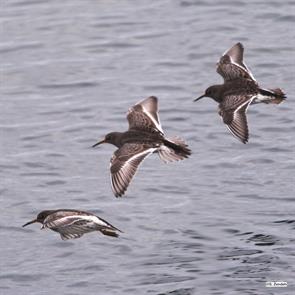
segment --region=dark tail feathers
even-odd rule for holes
[[[277,98],[286,98],[286,94],[284,93],[282,89],[278,88],[274,89],[264,89],[260,88],[259,90],[262,95],[269,96],[273,96]]]
[[[171,162],[181,160],[185,158],[188,158],[190,154],[191,156],[191,151],[182,139],[176,137],[172,139],[164,139],[164,145],[160,148],[158,152],[161,159],[165,162]]]
[[[269,103],[273,103],[278,104],[282,102],[282,101],[286,99],[286,95],[283,91],[283,90],[279,88],[273,89],[264,89],[260,88],[259,90],[260,94],[266,97],[269,97],[261,102]]]
[[[109,229],[102,229],[100,230],[102,234],[109,236],[116,237],[120,236],[119,235],[115,230]]]

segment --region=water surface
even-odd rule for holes
[[[294,83],[294,3],[290,1],[172,1],[90,0],[38,1],[10,0],[2,3],[0,13],[1,33],[0,56],[1,71],[0,120],[0,203],[1,207],[0,228],[0,293],[10,295],[19,293],[35,295],[56,293],[65,294],[167,294],[180,295],[203,294],[294,294],[295,251],[294,242],[295,207],[294,196]],[[131,105],[150,95],[159,96],[161,121],[167,135],[180,135],[187,140],[193,151],[190,160],[168,165],[161,164],[156,154],[145,162],[124,198],[116,199],[112,194],[109,182],[109,159],[114,149],[110,145],[91,150],[91,145],[110,131],[127,129],[126,112]],[[207,98],[195,104],[191,100],[202,94],[207,86],[223,81],[215,71],[215,64],[221,53],[238,41],[244,43],[247,64],[263,87],[283,87],[288,95],[287,102],[278,106],[258,105],[249,108],[250,143],[244,146],[231,136],[218,117],[215,103]],[[30,220],[42,209],[74,208],[92,211],[124,231],[119,240],[92,233],[78,240],[63,242],[54,232],[40,231],[37,224],[22,230],[21,225]],[[265,281],[288,281],[288,288],[265,288]]]

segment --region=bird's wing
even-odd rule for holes
[[[62,240],[75,239],[79,238],[84,234],[78,234],[68,233],[64,233],[66,232],[62,233],[60,230],[59,232]]]
[[[236,79],[248,79],[253,81],[256,82],[255,78],[254,77],[249,69],[246,65],[243,60],[243,56],[244,48],[242,44],[238,43],[234,45],[234,46],[224,53],[217,64],[217,72],[223,77],[225,81],[228,81]]]
[[[255,96],[251,95],[231,95],[225,97],[224,101],[220,105],[220,110],[219,112],[222,117],[223,121],[227,126],[231,133],[241,141],[244,143],[248,142],[249,134],[247,121],[246,112],[248,107],[251,103]]]
[[[62,239],[66,239],[77,238],[81,237],[84,234],[95,230],[99,230],[101,228],[107,228],[109,227],[107,223],[97,217],[93,215],[80,215],[72,216],[65,216],[57,219],[53,217],[49,216],[44,220],[43,227],[51,229],[60,233]]]
[[[137,130],[155,132],[159,133],[164,134],[161,125],[158,113],[158,98],[152,96],[136,104],[128,110],[127,117],[129,124],[129,130]]]
[[[115,151],[110,163],[111,179],[112,188],[114,193],[116,197],[122,196],[125,192],[137,169],[140,163],[149,155],[157,150],[157,148],[147,144],[143,144],[126,143],[122,147]]]

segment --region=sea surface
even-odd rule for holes
[[[28,294],[32,295],[53,294],[75,295],[86,294],[107,295],[154,294],[159,295],[230,294],[295,294],[295,96],[295,29],[294,1],[231,0],[227,1],[159,0],[50,0],[3,0],[0,11],[0,111],[0,295]],[[150,95],[158,96],[161,122],[167,136],[179,135],[187,141],[193,152],[189,160],[165,165],[155,154],[143,163],[124,197],[114,198],[109,179],[109,160],[115,148],[108,144],[94,149],[90,147],[110,131],[123,131],[127,129],[126,113],[129,107]],[[192,103],[210,85],[223,82],[215,70],[215,65],[221,54],[238,41],[245,45],[245,60],[262,87],[282,87],[288,95],[287,101],[279,105],[254,105],[248,111],[250,142],[245,146],[232,136],[218,116],[216,103],[208,98]],[[95,213],[124,231],[117,240],[94,232],[76,240],[62,241],[57,234],[49,230],[40,231],[40,223],[22,229],[22,224],[34,218],[42,210],[60,208],[82,209]],[[284,281],[289,285],[285,288],[265,288],[268,281]]]

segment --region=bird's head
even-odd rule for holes
[[[31,221],[30,221],[23,225],[23,227],[24,227],[33,223],[39,222],[39,223],[43,224],[44,221],[47,216],[51,214],[51,213],[55,211],[53,210],[47,210],[40,212],[37,216],[37,218]]]
[[[118,147],[120,146],[120,141],[122,133],[118,132],[112,132],[107,134],[106,134],[103,140],[100,141],[93,145],[92,147],[95,147],[101,144],[106,143],[112,144]]]
[[[205,93],[194,100],[195,101],[197,101],[204,97],[209,97],[215,99],[213,100],[219,101],[220,97],[221,85],[215,85],[208,87],[205,91]]]

